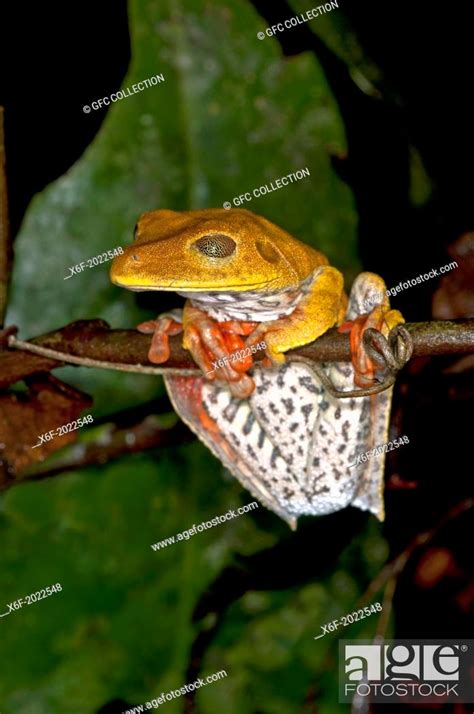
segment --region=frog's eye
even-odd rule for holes
[[[235,250],[236,244],[234,240],[225,234],[218,234],[216,233],[203,236],[194,243],[194,246],[203,254],[209,257],[218,258],[222,258],[230,256]]]

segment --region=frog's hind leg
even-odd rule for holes
[[[385,462],[385,453],[383,449],[380,454],[373,455],[366,463],[361,463],[355,466],[359,473],[359,488],[352,504],[364,510],[368,510],[376,515],[379,520],[384,520],[385,511],[383,494]],[[371,421],[370,437],[365,451],[373,449],[384,444],[388,438],[390,412],[393,387],[381,393],[363,398],[370,401]]]
[[[398,325],[404,323],[404,318],[398,310],[391,310],[386,291],[386,286],[382,278],[374,273],[364,272],[357,277],[352,286],[346,317],[346,322],[339,327],[339,332],[350,332],[350,340],[353,365],[355,369],[354,384],[359,387],[373,386],[376,373],[380,368],[366,353],[363,343],[363,337],[366,330],[370,328],[376,329],[386,338],[392,329]]]
[[[317,494],[323,487],[326,491],[327,506],[333,501],[334,507],[325,512],[352,505],[364,510],[368,510],[382,520],[383,516],[383,464],[375,461],[356,464],[357,456],[380,443],[378,439],[389,413],[380,413],[380,406],[386,402],[385,394],[368,397],[341,399],[327,392],[322,386],[324,396],[321,401],[308,455],[309,475],[308,487],[312,493]],[[325,370],[330,380],[339,391],[349,391],[353,390],[354,368],[349,362],[326,365]],[[315,497],[314,513],[318,513],[320,501]]]
[[[260,429],[253,415],[249,400],[235,398],[226,385],[208,381],[203,378],[179,377],[165,377],[165,383],[171,402],[178,415],[242,485],[265,506],[281,517],[294,529],[296,525],[296,518],[280,503],[273,490],[273,480],[277,473],[285,475],[287,465],[279,452],[270,441],[267,435]],[[265,466],[261,462],[263,457]]]
[[[371,364],[362,347],[362,335],[367,327],[373,327],[380,330],[385,337],[391,329],[404,321],[400,313],[390,309],[384,281],[378,276],[372,273],[362,273],[355,280],[350,294],[346,320],[363,326],[357,335],[357,344],[352,346],[355,352],[352,365],[339,363],[331,366],[328,374],[335,386],[344,391],[352,389],[358,373],[367,376],[373,376],[376,367]],[[390,410],[393,388],[377,394],[356,399],[361,403],[360,421],[357,434],[357,456],[384,444],[388,439]],[[359,486],[352,504],[362,509],[371,511],[382,521],[384,517],[383,482],[385,459],[385,452],[369,456],[368,461],[351,465],[351,471],[356,472]]]

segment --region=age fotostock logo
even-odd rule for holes
[[[381,703],[422,702],[452,702],[469,703],[474,702],[473,682],[471,680],[473,663],[474,640],[386,640],[378,644],[369,641],[353,640],[341,640],[339,644],[339,702],[350,703],[356,698]]]

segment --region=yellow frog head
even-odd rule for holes
[[[133,290],[154,290],[202,292],[207,291],[234,291],[239,292],[255,290],[272,291],[296,287],[318,267],[329,263],[324,255],[295,239],[288,233],[264,218],[244,209],[205,209],[180,212],[159,210],[143,214],[137,224],[134,242],[119,256],[114,259],[111,268],[111,279],[116,285]]]

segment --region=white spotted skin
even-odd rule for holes
[[[252,495],[295,528],[298,517],[305,515],[322,516],[352,505],[371,512],[383,520],[383,487],[384,455],[374,456],[366,462],[352,467],[358,455],[386,442],[392,390],[370,397],[339,399],[328,394],[318,377],[307,364],[291,362],[276,369],[255,368],[253,373],[256,389],[249,399],[235,399],[224,384],[209,381],[203,382],[202,400],[205,410],[218,426],[220,435],[229,448],[225,448],[194,418],[190,417],[186,403],[178,397],[173,378],[166,378],[167,387],[176,410],[190,427]],[[346,317],[352,319],[365,312],[364,305],[381,303],[384,298],[384,288],[374,292],[373,282],[362,273],[356,280],[351,291]],[[352,390],[354,373],[351,363],[332,363],[324,367],[333,384],[340,390]]]
[[[178,294],[190,300],[193,306],[207,312],[209,316],[218,321],[237,320],[263,322],[269,322],[290,315],[295,309],[303,297],[308,294],[315,277],[319,272],[319,268],[313,273],[309,275],[299,286],[273,292],[269,291],[264,293],[260,291],[230,292],[179,292]]]

